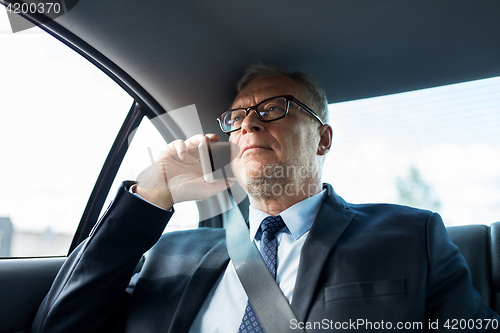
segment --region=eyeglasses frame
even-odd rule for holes
[[[236,129],[229,131],[224,131],[221,120],[223,116],[228,112],[239,110],[245,110],[245,119],[253,108],[258,119],[263,122],[270,122],[278,120],[284,118],[288,114],[290,101],[292,101],[311,115],[317,120],[319,121],[321,125],[324,125],[323,121],[321,120],[319,116],[306,105],[291,95],[281,95],[279,96],[275,96],[264,100],[260,102],[256,105],[246,108],[238,108],[229,110],[224,112],[217,117],[217,120],[222,131],[229,134],[229,133],[240,130],[241,128]],[[265,120],[261,118],[256,109],[262,104],[266,102],[276,98],[283,98],[287,101],[286,110],[283,116],[270,120]]]

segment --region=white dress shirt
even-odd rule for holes
[[[278,244],[277,270],[276,281],[287,299],[291,303],[298,270],[301,250],[327,191],[323,191],[292,206],[279,214],[287,225],[276,233]],[[232,263],[230,262],[224,273],[211,290],[190,329],[189,333],[237,333],[243,317],[248,298],[240,282]],[[249,214],[250,230],[250,237],[260,249],[261,232],[259,229],[261,222],[270,215],[250,206]]]

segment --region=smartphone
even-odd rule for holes
[[[205,182],[209,183],[213,183],[224,178],[225,177],[234,181],[235,178],[230,165],[232,159],[238,155],[239,151],[239,146],[235,144],[227,142],[218,142],[206,144],[202,143],[198,147],[201,165]]]

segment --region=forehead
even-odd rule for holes
[[[283,76],[263,76],[255,79],[245,86],[236,97],[232,105],[232,108],[236,108],[253,106],[266,99],[269,98],[282,95],[292,95],[300,100],[303,99],[303,88],[301,84],[290,78]]]

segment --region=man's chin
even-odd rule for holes
[[[260,158],[250,158],[246,159],[243,159],[242,161],[247,169],[250,165],[252,169],[258,168],[256,169],[261,169],[268,165],[272,165],[277,163],[276,162],[275,160]]]
[[[245,170],[239,174],[235,174],[238,181],[248,194],[254,197],[265,197],[269,195],[269,188],[278,185],[283,186],[290,181],[281,170],[283,170],[283,166],[267,163],[257,163],[245,164]]]
[[[276,174],[275,170],[278,168],[282,169],[282,167],[276,163],[272,163],[252,160],[245,164],[244,171],[245,178],[246,178],[250,181],[255,181],[259,182],[266,179],[276,178]]]

